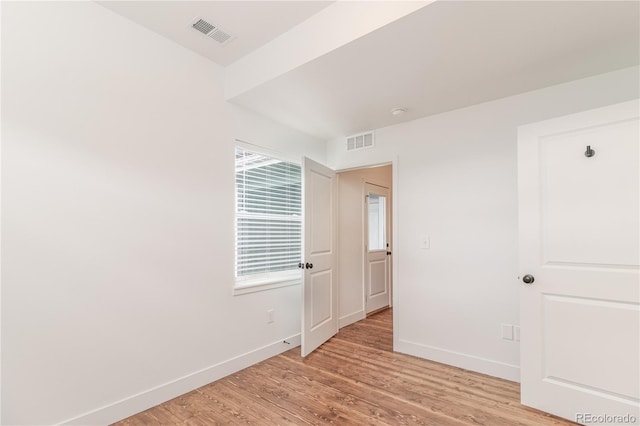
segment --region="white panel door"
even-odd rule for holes
[[[640,420],[640,331],[639,166],[639,102],[633,101],[520,127],[518,133],[519,246],[519,266],[521,293],[521,398],[523,404],[581,423],[592,423],[595,415],[615,424],[635,417],[636,422]],[[589,146],[593,155],[585,155]]]
[[[366,182],[365,187],[366,195],[365,212],[365,269],[364,273],[365,281],[366,314],[390,305],[390,284],[389,261],[390,248],[389,244],[390,214],[389,189]]]
[[[336,172],[307,158],[303,158],[304,234],[304,260],[302,264],[304,269],[301,353],[306,356],[338,332],[338,296],[336,266]]]

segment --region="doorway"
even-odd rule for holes
[[[365,318],[368,314],[392,305],[392,264],[393,242],[392,233],[392,164],[346,170],[337,173],[338,191],[338,249],[339,327],[341,328]]]

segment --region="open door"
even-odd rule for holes
[[[304,234],[303,252],[304,256],[301,266],[304,268],[301,349],[302,357],[306,356],[338,332],[338,317],[336,259],[336,172],[307,158],[303,158]]]
[[[519,245],[521,347],[521,396],[523,404],[581,423],[634,424],[640,419],[640,370],[639,223],[640,219],[639,102],[633,101],[520,127],[518,137]]]
[[[365,213],[365,269],[364,273],[365,281],[366,314],[390,306],[390,243],[389,239],[390,221],[390,210],[389,189],[366,182],[365,187],[366,194]]]

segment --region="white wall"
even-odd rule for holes
[[[2,2],[2,386],[2,424],[110,423],[288,348],[281,340],[291,337],[295,345],[300,328],[301,288],[297,286],[232,297],[234,232],[233,205],[234,195],[233,138],[324,161],[325,144],[224,103],[220,67],[91,2]],[[275,310],[275,324],[266,324],[266,310]]]
[[[366,314],[364,286],[364,264],[365,260],[364,241],[364,235],[365,181],[392,189],[392,165],[383,166],[338,172],[338,204],[339,208],[338,217],[339,231],[338,254],[339,310],[339,326],[343,327],[365,318]]]
[[[385,162],[398,158],[395,180],[397,238],[394,257],[398,275],[394,290],[394,347],[399,351],[514,380],[519,378],[519,343],[501,339],[501,323],[518,324],[517,235],[516,150],[517,126],[639,97],[638,77],[639,69],[634,67],[441,114],[377,130],[375,149],[345,152],[343,139],[328,143],[328,163],[338,169]],[[430,235],[431,249],[425,250],[420,248],[421,235]]]

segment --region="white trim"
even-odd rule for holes
[[[508,380],[516,382],[520,382],[520,366],[509,364],[476,356],[427,345],[412,342],[401,339],[397,339],[394,345],[395,351],[438,362]]]
[[[366,318],[365,312],[364,309],[350,314],[348,314],[339,318],[339,328],[342,328],[361,320]]]
[[[275,150],[259,145],[249,142],[244,141],[239,139],[234,139],[235,145],[237,147],[248,150],[261,155],[272,157],[279,160],[291,163],[298,165],[302,164],[300,156],[288,154],[280,151]]]
[[[271,280],[248,280],[244,282],[236,280],[236,285],[233,289],[232,293],[234,296],[253,293],[261,291],[302,284],[302,277],[300,273],[299,277],[292,279],[285,279],[283,278]],[[297,272],[298,270],[293,271]]]
[[[154,388],[149,389],[121,400],[59,423],[58,425],[110,424],[145,410],[229,375],[300,345],[300,334],[295,335],[278,341],[182,377]]]
[[[2,417],[2,382],[1,367],[0,369],[0,424],[3,424]],[[2,290],[2,283],[0,277],[0,314],[0,318],[2,318],[1,311],[2,302],[1,298]],[[0,367],[2,364],[2,342],[2,337],[0,332]],[[0,253],[0,276],[2,276],[1,272],[2,258]],[[1,23],[2,11],[2,5],[0,5],[0,21]],[[0,165],[2,164],[1,159],[1,142],[0,145]],[[2,125],[0,119],[0,135],[2,134],[1,129]],[[2,233],[1,226],[0,227],[0,242]],[[0,178],[0,193],[2,186]],[[0,117],[2,117],[1,110],[1,105],[0,108]],[[0,212],[2,211],[1,204],[0,200]],[[1,218],[1,212],[0,215],[0,224],[2,223]],[[2,69],[1,64],[1,58],[0,61],[0,69]],[[0,34],[0,46],[1,44],[1,36]],[[1,92],[1,83],[0,86],[0,94]],[[1,171],[1,165],[0,167],[0,173]],[[2,176],[1,172],[0,176]]]
[[[382,189],[390,190],[390,188],[383,185],[382,185],[367,181],[363,179],[364,184],[366,185],[370,185],[375,186],[379,188],[384,188]],[[380,166],[383,167],[385,166]],[[379,193],[378,195],[380,195]],[[365,192],[366,194],[366,191]]]
[[[337,170],[336,169],[336,173],[349,172],[347,171],[359,170],[375,168],[390,165],[394,166],[393,165],[397,163],[393,160],[391,161],[382,162],[378,163],[374,163],[361,166],[353,166]]]
[[[399,337],[400,309],[399,300],[399,271],[400,255],[399,232],[399,223],[400,219],[399,212],[399,200],[400,196],[399,185],[399,155],[392,160],[392,190],[391,194],[392,200],[392,247],[393,255],[391,256],[392,266],[391,307],[393,307],[393,318],[392,322],[393,330],[393,350],[396,351]]]

